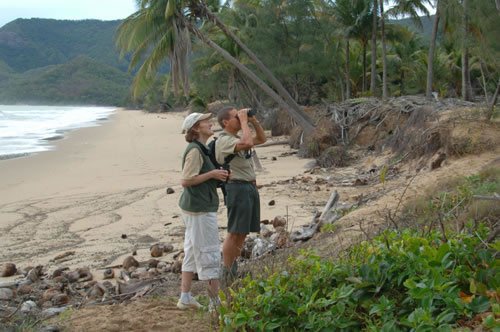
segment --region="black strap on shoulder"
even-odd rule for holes
[[[209,156],[209,152],[206,146],[197,140],[193,140],[193,142],[197,144],[198,146],[206,156]]]
[[[206,156],[210,156],[210,153],[206,146],[202,143],[197,140],[192,141],[197,144]],[[229,164],[236,155],[237,154],[230,154],[224,158],[224,166],[228,166]],[[214,140],[217,140],[217,138],[214,138]],[[215,156],[214,157],[215,159]]]

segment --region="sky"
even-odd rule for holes
[[[134,0],[0,0],[0,27],[18,18],[45,18],[74,20],[93,19],[108,20],[123,19],[133,13],[136,9]],[[433,8],[430,13],[434,13]]]
[[[0,27],[18,18],[45,18],[75,20],[92,19],[108,20],[123,19],[133,13],[136,9],[134,0],[0,0]]]

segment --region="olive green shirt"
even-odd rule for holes
[[[246,151],[239,151],[230,163],[230,180],[255,181],[256,179],[252,158],[245,158]],[[225,157],[231,154],[235,154],[235,148],[240,139],[238,136],[225,132],[224,132],[219,135],[215,145],[215,151],[217,162],[222,165]]]

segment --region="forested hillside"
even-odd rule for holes
[[[17,72],[22,72],[31,69],[64,63],[79,55],[85,55],[100,62],[126,71],[128,64],[125,60],[119,62],[119,57],[113,42],[114,34],[120,21],[83,20],[79,21],[44,19],[18,19],[7,24],[0,29],[0,58],[11,68]]]
[[[10,104],[21,102],[31,104],[45,104],[49,105],[60,104],[123,105],[127,103],[130,78],[128,74],[115,68],[84,56],[79,56],[63,64],[46,66],[39,69],[30,70],[20,74],[13,74],[7,75],[8,79],[0,81],[0,102]]]
[[[131,77],[127,72],[128,61],[121,59],[114,45],[114,34],[120,21],[109,21],[89,20],[77,21],[42,19],[18,19],[7,24],[0,29],[0,103],[10,104],[14,103],[63,104],[126,105]]]

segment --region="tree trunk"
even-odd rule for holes
[[[301,113],[301,116],[309,122],[311,126],[314,126],[312,120],[304,113],[302,108],[291,96],[281,83],[274,75],[260,60],[233,32],[229,30],[225,24],[215,15],[210,11],[203,1],[201,5],[206,17],[216,25],[227,36],[235,42],[250,58],[278,92],[281,97],[285,100],[288,105],[287,109],[290,108],[294,109],[297,113]]]
[[[487,117],[488,120],[491,120],[493,116],[495,105],[499,94],[500,88],[500,77],[499,80],[497,84],[497,87],[493,96],[490,103],[488,112]]]
[[[486,78],[485,73],[485,65],[483,60],[480,56],[480,68],[482,81],[483,89],[485,97],[485,101],[488,102],[489,98],[488,95]]]
[[[380,4],[381,24],[381,28],[382,50],[382,57],[383,69],[382,90],[382,99],[384,100],[388,98],[387,77],[387,63],[385,33],[385,26],[384,13],[383,0],[380,0]]]
[[[367,48],[367,44],[366,39],[363,43],[363,68],[362,89],[363,95],[366,91],[366,62]]]
[[[377,17],[378,7],[377,0],[373,0],[373,18],[372,25],[371,48],[371,74],[370,91],[373,97],[376,95],[376,55],[377,47],[376,43],[377,27]]]
[[[434,56],[437,36],[439,24],[440,16],[439,1],[437,1],[435,17],[429,49],[428,58],[427,78],[426,91],[426,98],[430,100],[432,97],[433,73]]]
[[[308,117],[304,117],[305,113],[301,111],[299,112],[286,103],[279,95],[255,74],[226,51],[203,34],[200,30],[190,23],[186,22],[187,28],[198,38],[221,55],[226,60],[235,66],[240,72],[244,74],[250,79],[269,96],[282,107],[289,112],[291,116],[304,131],[308,135],[314,130],[314,126]]]
[[[349,71],[350,63],[350,49],[349,39],[350,38],[346,37],[346,58],[345,67],[346,87],[346,99],[350,99],[351,97],[351,92],[350,73],[350,69]]]
[[[463,0],[463,19],[462,26],[463,30],[462,41],[462,97],[464,101],[471,101],[470,88],[469,63],[469,55],[467,37],[468,39],[468,5],[467,0]]]

